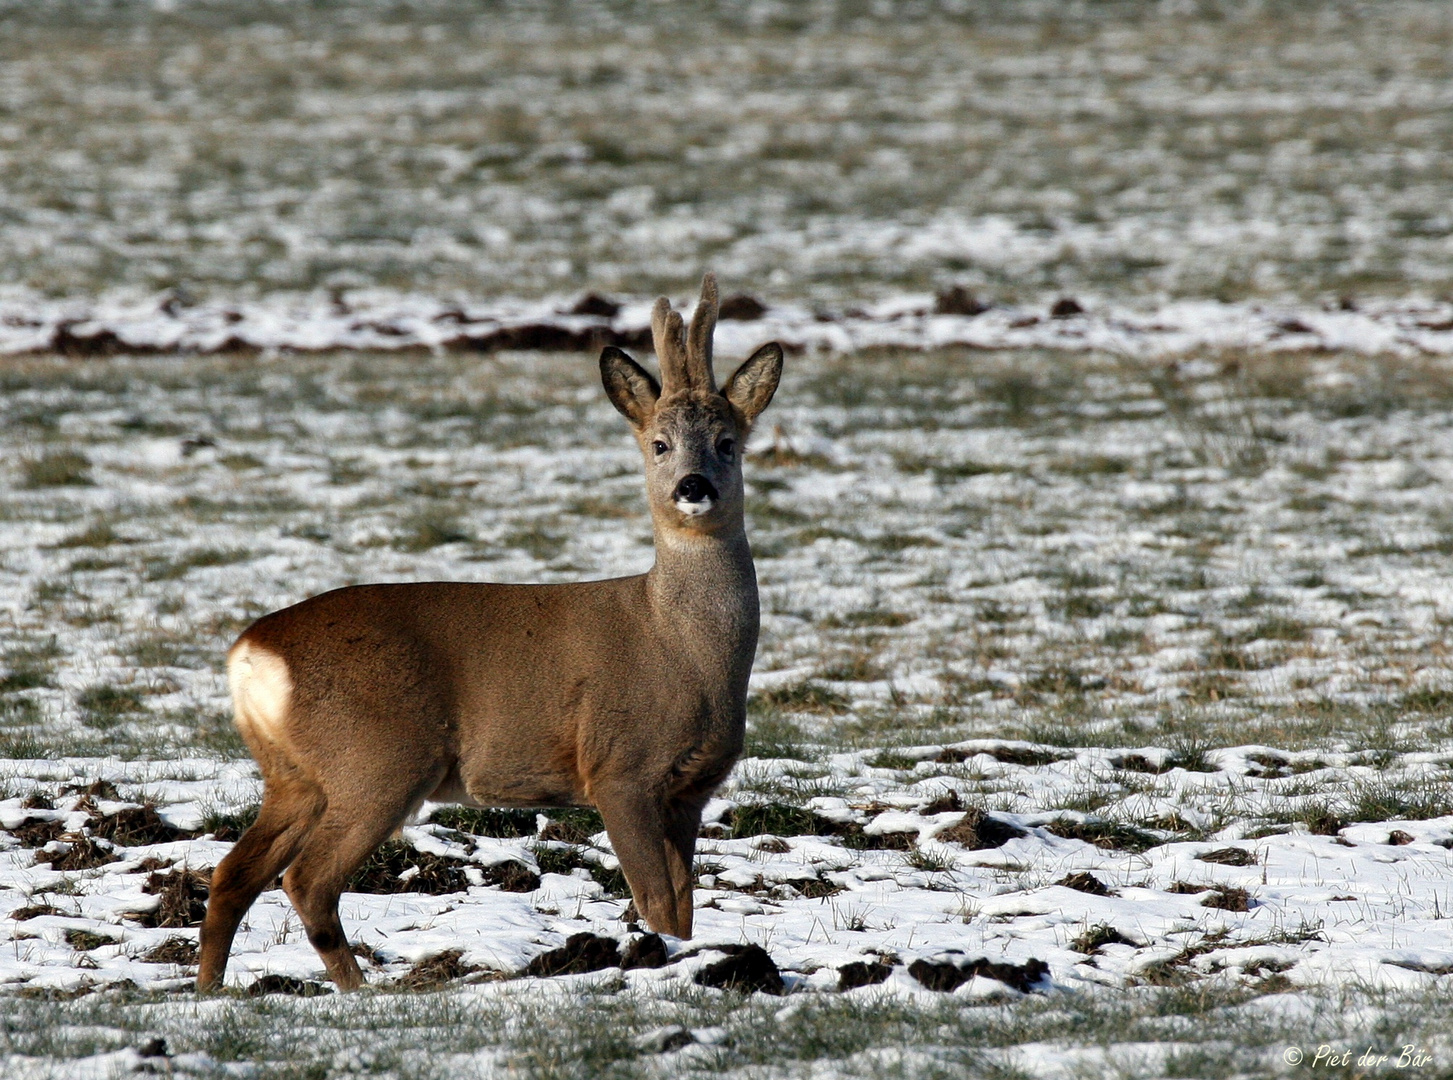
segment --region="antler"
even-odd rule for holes
[[[663,391],[668,392],[690,384],[687,372],[684,323],[680,314],[672,310],[667,297],[659,297],[653,308],[651,320],[653,341],[662,375]]]
[[[667,393],[677,389],[716,389],[712,364],[712,339],[718,316],[718,297],[715,275],[707,272],[703,280],[701,297],[692,319],[688,336],[682,316],[671,309],[670,301],[664,297],[657,299],[652,311],[652,330],[654,347],[661,367],[663,392]]]
[[[688,372],[693,382],[712,391],[716,389],[712,364],[712,344],[718,316],[718,294],[714,273],[708,272],[703,277],[701,296],[691,321],[687,344],[687,358]]]

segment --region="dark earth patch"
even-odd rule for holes
[[[714,947],[729,954],[723,959],[705,966],[696,973],[694,980],[697,984],[746,994],[756,992],[779,996],[786,994],[785,986],[777,966],[768,953],[756,944]]]
[[[926,961],[922,959],[914,961],[909,967],[909,974],[931,991],[951,992],[976,975],[995,979],[1022,993],[1027,993],[1048,976],[1049,966],[1041,960],[1031,959],[1022,965],[979,958],[965,963],[955,960]]]

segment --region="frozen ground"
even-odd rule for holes
[[[226,0],[7,2],[0,5],[0,280],[66,296],[96,296],[121,286],[202,297],[365,286],[461,297],[554,295],[593,287],[637,296],[679,290],[705,266],[778,297],[854,304],[958,281],[1000,300],[1037,301],[1056,292],[1130,297],[1251,298],[1437,295],[1453,286],[1448,192],[1453,168],[1453,12],[1446,3],[1142,3],[596,2],[476,5],[458,0],[305,4]]]
[[[108,1080],[140,1070],[212,1077],[1125,1077],[1342,1074],[1452,1077],[1453,609],[1453,246],[1453,16],[1447,3],[531,3],[0,2],[0,1076]],[[347,581],[432,579],[569,580],[643,570],[651,560],[636,452],[579,348],[637,340],[656,292],[683,297],[707,266],[768,306],[722,322],[718,354],[730,358],[775,335],[798,349],[748,461],[749,515],[765,603],[747,749],[700,839],[697,940],[657,942],[632,928],[610,846],[589,814],[427,814],[364,870],[342,907],[373,989],[333,996],[281,893],[265,894],[239,936],[227,996],[199,1002],[187,988],[206,875],[256,807],[257,779],[228,720],[220,660],[255,615]]]
[[[1447,1073],[1453,680],[1448,655],[1452,379],[1441,361],[1412,356],[1225,350],[1173,364],[1093,351],[884,350],[791,356],[786,381],[748,460],[749,514],[766,609],[747,749],[699,843],[698,935],[662,967],[534,977],[519,973],[578,932],[634,942],[608,843],[586,816],[458,815],[437,807],[348,894],[342,911],[376,986],[409,988],[345,1001],[272,992],[312,990],[322,971],[280,891],[264,894],[239,939],[229,977],[239,996],[203,1004],[186,991],[203,878],[257,800],[257,778],[228,727],[220,661],[231,638],[253,615],[347,581],[434,578],[558,580],[640,571],[651,559],[635,449],[583,354],[325,353],[83,361],[14,357],[3,374],[0,609],[5,612],[0,887],[7,1076],[104,1076],[149,1063],[135,1049],[163,1036],[175,1070],[209,1074],[581,1075],[1178,1075],[1275,1074],[1287,1045],[1418,1045]],[[745,942],[765,947],[788,995],[739,997],[694,981]]]

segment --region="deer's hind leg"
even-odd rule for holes
[[[231,947],[239,922],[260,893],[290,864],[324,814],[327,802],[321,788],[295,768],[282,768],[267,778],[258,818],[212,873],[205,919],[200,934],[200,952],[197,988],[200,993],[214,990],[221,986]]]
[[[377,847],[401,825],[439,781],[438,770],[420,770],[417,784],[383,781],[352,783],[346,792],[330,792],[328,809],[283,877],[284,887],[303,923],[310,943],[315,947],[334,983],[342,990],[353,990],[364,983],[361,971],[350,948],[338,911],[338,902],[350,877]],[[407,766],[396,761],[402,772]]]

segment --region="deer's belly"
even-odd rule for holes
[[[538,746],[531,748],[496,748],[495,752],[482,754],[479,759],[461,763],[448,796],[449,800],[482,806],[519,807],[580,805],[585,802],[584,791],[574,764],[574,753]]]

